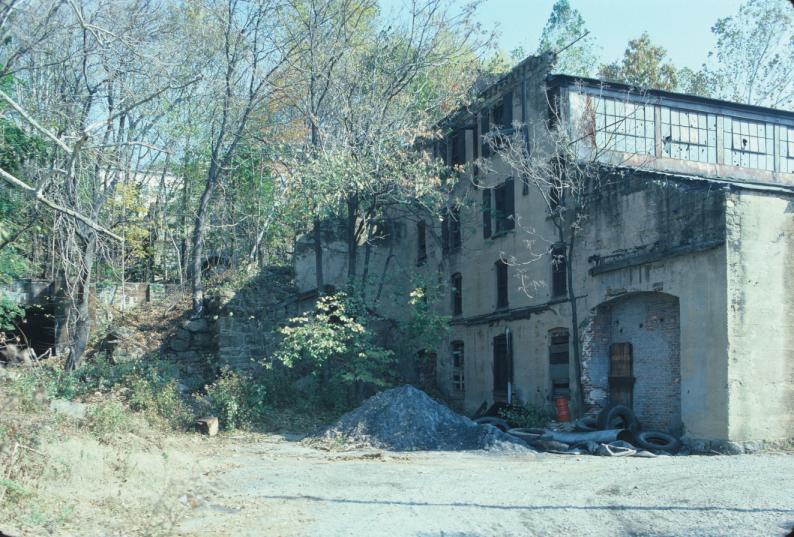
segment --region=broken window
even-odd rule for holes
[[[725,163],[730,165],[772,171],[774,170],[773,127],[764,123],[733,118],[725,116],[724,121],[724,137]]]
[[[460,218],[460,207],[455,207],[445,212],[442,221],[442,248],[444,252],[455,251],[460,249],[462,245],[461,227]]]
[[[493,126],[500,129],[511,128],[513,119],[512,115],[513,109],[513,96],[512,92],[507,92],[497,104],[495,104],[492,110]]]
[[[462,315],[462,275],[459,273],[454,273],[451,278],[452,306],[453,315]]]
[[[505,231],[514,229],[515,225],[514,215],[515,209],[514,180],[510,178],[500,185],[494,188],[494,204],[495,230],[497,234]]]
[[[549,331],[549,372],[552,385],[552,397],[562,396],[566,397],[570,397],[569,348],[569,333],[567,329],[561,328]]]
[[[451,343],[452,365],[452,385],[454,390],[458,392],[463,392],[465,387],[464,366],[464,343],[461,341],[454,341]]]
[[[794,128],[787,128],[781,125],[780,130],[780,150],[781,160],[780,171],[787,173],[794,173]]]
[[[496,305],[497,309],[507,308],[509,303],[508,298],[508,265],[503,259],[499,259],[495,264],[496,278],[497,304]]]
[[[419,221],[417,224],[417,264],[419,265],[424,264],[427,258],[426,228],[426,225],[424,221]]]
[[[508,392],[508,386],[512,381],[512,339],[510,333],[501,334],[493,338],[493,391],[495,400],[506,400]]]
[[[452,166],[465,164],[466,160],[465,147],[465,131],[461,130],[457,130],[452,136],[451,141],[451,149],[450,164]]]
[[[661,125],[662,151],[664,155],[672,158],[700,162],[716,163],[716,116],[711,114],[661,107]]]
[[[557,246],[551,249],[552,269],[552,297],[559,297],[564,296],[567,292],[567,262],[564,246]]]
[[[653,106],[629,102],[613,98],[601,97],[596,104],[595,113],[596,126],[595,139],[597,148],[630,153],[654,155],[655,151],[654,113]]]

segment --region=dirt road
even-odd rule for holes
[[[333,536],[448,537],[553,535],[602,536],[740,536],[785,535],[794,527],[794,456],[785,454],[760,454],[735,457],[719,456],[662,457],[654,459],[622,459],[587,456],[539,455],[497,455],[478,453],[326,453],[275,437],[260,437],[258,441],[233,446],[216,453],[218,466],[205,477],[205,483],[180,500],[186,513],[174,533],[186,536]]]
[[[146,437],[130,435],[107,445],[85,435],[56,439],[43,446],[48,463],[35,496],[0,507],[0,530],[12,536],[149,537],[271,536],[280,537],[359,537],[646,536],[784,536],[794,527],[794,455],[771,453],[741,456],[633,458],[629,459],[583,456],[433,452],[411,453],[367,452],[331,453],[312,449],[280,436],[249,434],[209,438],[194,434]]]

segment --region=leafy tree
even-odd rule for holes
[[[554,70],[561,73],[586,77],[591,76],[597,59],[595,39],[588,32],[585,22],[579,11],[571,7],[569,0],[557,0],[554,5],[541,35],[537,50],[538,55],[548,51],[560,53]]]
[[[652,44],[648,32],[644,32],[639,38],[630,40],[621,60],[608,64],[601,65],[598,72],[599,77],[608,80],[630,84],[643,88],[670,90],[675,90],[677,86],[677,72],[672,63],[667,60],[667,51],[663,47]]]
[[[712,28],[717,41],[715,48],[709,55],[705,75],[714,79],[714,92],[715,97],[751,104],[790,109],[794,103],[794,9],[784,0],[747,0],[735,15],[718,20]]]

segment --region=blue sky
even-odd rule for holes
[[[714,41],[710,28],[717,19],[735,14],[742,0],[570,0],[572,7],[579,10],[601,48],[601,61],[612,61],[621,57],[628,41],[647,30],[654,43],[664,46],[676,66],[697,68],[705,61],[707,53]],[[486,28],[497,29],[499,47],[508,52],[518,46],[523,46],[527,52],[533,52],[555,0],[485,0],[478,12],[478,19]],[[398,10],[405,0],[379,0],[386,13]]]

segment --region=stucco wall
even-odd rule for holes
[[[794,438],[794,198],[742,191],[733,193],[728,201],[728,328],[730,340],[727,384],[729,392],[729,436],[731,440]]]

